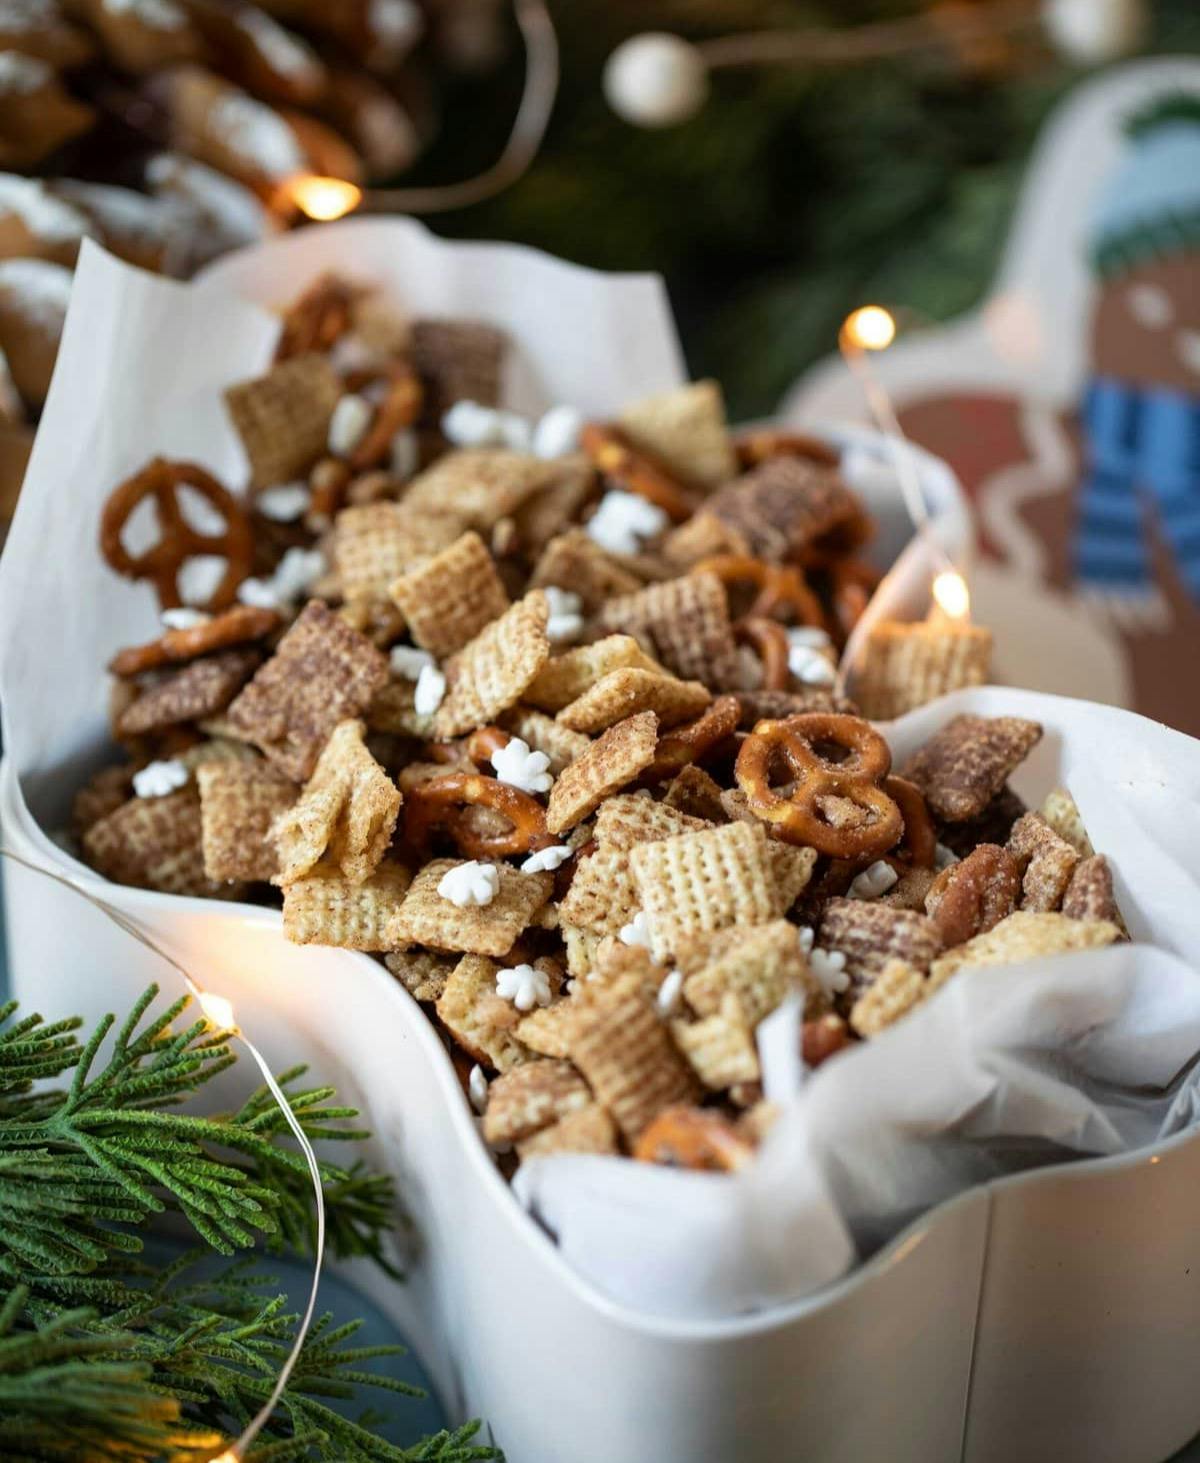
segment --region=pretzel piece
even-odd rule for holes
[[[109,670],[119,677],[133,677],[169,664],[189,661],[214,651],[258,640],[278,627],[282,619],[275,610],[247,605],[235,605],[222,613],[195,626],[168,630],[156,640],[142,645],[127,647],[117,652],[109,664]]]
[[[774,825],[783,840],[840,858],[869,859],[891,850],[903,833],[903,819],[896,801],[879,785],[890,769],[891,757],[886,741],[863,720],[845,715],[810,713],[781,721],[762,721],[741,746],[735,768],[736,779],[754,815]],[[771,773],[778,760],[783,760],[796,784],[786,796],[771,787]],[[820,804],[832,798],[854,806],[864,816],[833,820]],[[821,743],[833,744],[846,752],[845,760],[831,763],[815,749]]]
[[[755,1149],[724,1116],[716,1111],[681,1105],[665,1109],[644,1129],[633,1150],[633,1157],[640,1161],[675,1167],[709,1171],[732,1171],[745,1166],[754,1155]]]
[[[533,851],[558,842],[546,830],[545,809],[533,796],[515,787],[478,773],[452,772],[424,782],[410,791],[405,806],[405,837],[415,848],[425,845],[434,826],[446,824],[460,849],[469,858],[497,858]],[[468,823],[460,814],[464,806],[491,808],[510,820],[512,827],[502,832],[490,833]]]
[[[769,563],[750,555],[722,554],[701,560],[690,569],[691,574],[708,573],[714,575],[727,587],[739,584],[748,584],[758,592],[747,612],[747,617],[774,617],[777,611],[785,611],[801,625],[822,626],[825,618],[820,602],[805,580],[802,572],[794,566]]]
[[[740,714],[740,705],[736,697],[727,695],[716,698],[697,719],[660,736],[656,745],[654,760],[639,780],[646,785],[658,783],[674,776],[684,768],[700,760],[735,731]]]
[[[734,624],[732,633],[738,642],[748,644],[760,660],[762,668],[762,688],[771,691],[785,691],[790,684],[789,647],[786,631],[778,621],[762,616],[748,615]]]
[[[233,603],[238,585],[248,576],[253,562],[254,544],[249,516],[241,503],[208,472],[196,464],[156,457],[143,469],[117,486],[107,501],[101,515],[100,545],[104,558],[117,573],[134,580],[147,579],[153,584],[162,608],[176,608],[182,604],[177,575],[185,562],[193,557],[208,556],[226,559],[226,572],[207,602],[197,607],[211,611],[224,609]],[[136,555],[126,549],[121,535],[138,505],[147,497],[153,501],[161,537],[153,546]],[[225,532],[205,535],[191,526],[180,502],[180,489],[187,487],[207,501],[226,520]]]
[[[647,453],[635,449],[619,429],[602,423],[588,423],[583,429],[580,440],[581,448],[598,471],[662,509],[676,523],[691,517],[694,506],[691,497],[679,481]]]

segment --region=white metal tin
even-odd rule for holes
[[[765,1314],[714,1323],[656,1321],[615,1305],[580,1280],[515,1201],[484,1150],[445,1051],[422,1011],[376,962],[354,953],[285,944],[275,912],[155,894],[102,883],[42,833],[7,766],[0,769],[0,828],[13,851],[89,883],[234,1002],[240,1019],[278,1066],[304,1058],[362,1106],[409,1203],[418,1238],[406,1284],[371,1287],[409,1334],[452,1416],[484,1415],[512,1463],[771,1463],[802,1457],[815,1463],[957,1463],[1159,1463],[1200,1428],[1200,1231],[1195,1222],[1200,1181],[1200,1135],[1183,1136],[1150,1153],[1039,1171],[972,1191],[926,1215],[860,1270],[812,1298]],[[152,978],[172,990],[173,974],[70,892],[11,863],[4,872],[15,993],[26,1007],[97,1014],[127,1006]]]

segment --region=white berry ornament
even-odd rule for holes
[[[653,128],[673,126],[688,120],[699,112],[707,99],[709,89],[707,65],[699,51],[680,37],[665,33],[650,32],[632,37],[616,48],[609,57],[604,70],[603,85],[605,96],[613,110],[624,120],[640,127]]]

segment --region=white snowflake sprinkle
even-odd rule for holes
[[[184,763],[176,759],[152,761],[133,775],[133,789],[138,798],[147,798],[164,796],[184,786],[189,780],[190,772]]]
[[[568,405],[559,405],[550,409],[540,418],[533,431],[532,450],[534,455],[543,459],[553,459],[577,451],[584,420],[578,409]]]
[[[389,451],[391,475],[406,481],[416,472],[420,458],[418,441],[415,432],[410,428],[405,428],[396,433],[391,442]]]
[[[829,650],[832,646],[832,641],[827,631],[822,628],[814,626],[787,626],[784,631],[790,647],[799,646],[819,650]]]
[[[672,970],[666,975],[656,995],[656,1007],[659,1015],[665,1019],[675,1014],[679,1007],[683,983],[683,973],[678,970]]]
[[[330,419],[327,443],[329,451],[339,457],[348,457],[361,442],[369,427],[374,413],[371,405],[363,396],[349,393],[340,397]]]
[[[530,1011],[536,1006],[547,1006],[551,1003],[552,993],[549,978],[545,972],[529,964],[521,964],[515,967],[500,969],[496,975],[496,990],[498,995],[511,1002],[520,1011]]]
[[[550,758],[545,752],[532,750],[522,738],[512,737],[507,743],[492,754],[490,761],[498,780],[528,793],[544,793],[549,791],[553,783],[553,778],[549,772]]]
[[[414,708],[418,715],[432,715],[439,709],[446,692],[446,679],[444,674],[433,665],[422,667],[418,675],[414,695]]]
[[[429,652],[412,646],[398,645],[391,648],[389,658],[392,672],[405,679],[416,681],[423,670],[429,667],[436,667],[435,659]]]
[[[504,445],[505,439],[501,412],[470,399],[462,399],[454,403],[441,418],[441,432],[453,446],[465,448]]]
[[[939,872],[959,862],[958,854],[940,842],[935,845],[935,867]]]
[[[809,969],[828,997],[844,992],[849,988],[849,977],[845,972],[846,958],[842,952],[814,948],[809,955]]]
[[[292,522],[301,518],[310,505],[312,496],[309,487],[300,481],[271,487],[258,494],[254,501],[255,509],[270,520],[278,522]]]
[[[552,585],[542,586],[549,605],[549,616],[546,629],[547,636],[552,644],[563,644],[575,639],[583,631],[582,599],[578,594]]]
[[[527,873],[552,872],[571,857],[573,851],[568,845],[556,845],[539,850],[529,855],[520,865],[521,872]]]
[[[638,911],[632,922],[621,927],[618,937],[620,942],[628,946],[640,946],[650,950],[652,945],[651,932],[651,916],[645,911]]]
[[[271,581],[252,577],[245,580],[238,586],[237,595],[239,602],[248,606],[278,610],[282,607],[282,602]]]
[[[791,673],[801,684],[816,686],[830,686],[836,682],[836,671],[828,658],[813,647],[801,644],[792,644],[789,649],[788,664]]]
[[[471,1103],[477,1113],[482,1114],[486,1109],[488,1102],[489,1083],[480,1066],[476,1063],[471,1069],[468,1080],[468,1090]]]
[[[614,488],[604,495],[595,513],[586,526],[586,531],[593,541],[612,553],[632,555],[640,551],[644,541],[661,533],[670,523],[669,517],[662,509],[636,494]]]
[[[499,871],[495,865],[472,860],[449,869],[442,877],[438,885],[438,894],[459,908],[484,907],[492,902],[499,890]]]
[[[853,879],[847,891],[848,898],[863,900],[873,900],[878,898],[898,882],[899,876],[895,869],[884,860],[877,860]]]
[[[800,926],[797,931],[799,942],[802,952],[806,955],[810,954],[814,946],[815,938],[815,933],[812,927],[806,926]]]
[[[187,630],[207,623],[212,619],[211,615],[193,608],[184,606],[180,607],[165,609],[161,612],[161,621],[166,628],[172,630]]]

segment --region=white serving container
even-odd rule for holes
[[[233,1002],[247,1030],[279,1067],[303,1058],[362,1107],[377,1137],[376,1158],[394,1172],[411,1209],[417,1237],[405,1285],[371,1284],[412,1341],[452,1417],[485,1416],[511,1463],[771,1463],[802,1457],[815,1463],[1012,1463],[1159,1463],[1200,1429],[1200,1319],[1200,1135],[1185,1135],[1138,1154],[1041,1170],[972,1190],[921,1218],[859,1270],[811,1298],[759,1315],[708,1323],[655,1320],[614,1304],[575,1275],[515,1200],[483,1148],[445,1050],[423,1012],[377,962],[355,953],[285,943],[274,911],[162,895],[106,884],[61,851],[42,830],[61,821],[71,785],[67,775],[39,777],[27,803],[10,766],[0,768],[0,830],[13,851],[88,884]],[[175,975],[72,893],[11,863],[5,871],[14,993],[27,1007],[95,1014],[126,1007],[151,979],[173,991]],[[947,707],[1022,713],[1023,692],[960,692]]]

